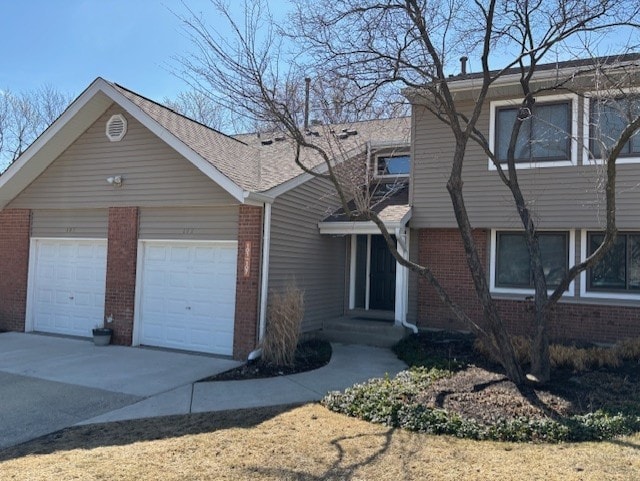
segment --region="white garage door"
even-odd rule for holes
[[[140,282],[141,286],[138,319],[140,332],[139,337],[140,344],[227,355],[232,355],[235,306],[237,242],[163,242],[147,241],[143,243]]]
[[[34,330],[37,331],[86,337],[91,336],[91,329],[103,324],[106,274],[106,258],[107,244],[106,240],[76,240],[34,239],[32,282],[31,312]]]

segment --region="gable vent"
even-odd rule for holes
[[[109,140],[113,142],[119,141],[123,139],[127,131],[127,123],[126,119],[123,115],[119,114],[115,114],[110,118],[106,124],[106,135]]]

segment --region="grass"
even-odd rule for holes
[[[161,479],[166,480],[341,480],[345,479],[424,480],[511,479],[530,480],[635,480],[640,469],[640,435],[599,443],[546,445],[480,442],[420,434],[369,423],[332,413],[316,404],[298,407],[286,407],[169,417],[74,428],[0,452],[0,478],[4,480],[76,479],[99,480]]]

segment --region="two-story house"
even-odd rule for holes
[[[569,267],[585,258],[601,243],[606,219],[605,212],[603,154],[628,124],[640,114],[639,56],[630,55],[557,63],[539,66],[534,77],[533,88],[540,89],[530,116],[524,123],[517,142],[515,156],[518,179],[527,203],[540,230],[540,244],[547,283],[552,287]],[[554,309],[550,330],[553,338],[604,341],[640,336],[640,136],[637,132],[624,146],[617,160],[617,225],[619,233],[614,246],[601,263],[578,276]],[[457,302],[476,320],[481,320],[481,308],[476,298],[446,186],[453,152],[453,137],[449,128],[431,114],[418,95],[409,95],[413,100],[412,128],[411,231],[417,233],[418,259],[431,267]],[[497,175],[496,167],[477,143],[471,142],[466,153],[463,170],[464,196],[475,238],[483,256],[492,295],[513,333],[530,334],[532,326],[531,305],[527,299],[534,294],[528,253],[512,194]],[[504,161],[514,120],[523,98],[519,72],[514,70],[500,77],[491,87],[478,125],[499,161]],[[427,284],[420,282],[418,288],[418,326],[451,329],[463,328],[440,302]],[[481,74],[452,77],[448,82],[460,112],[471,112],[481,81]]]
[[[0,329],[88,337],[92,328],[106,321],[114,330],[116,343],[184,349],[244,358],[255,349],[264,333],[269,292],[293,281],[305,294],[304,332],[352,329],[358,340],[369,341],[369,327],[381,326],[389,339],[409,328],[465,329],[438,300],[429,285],[395,262],[373,222],[345,218],[331,182],[301,171],[294,158],[295,149],[287,137],[279,134],[226,136],[118,85],[97,78],[0,178]],[[540,67],[538,82],[554,82],[561,76],[576,77],[562,87],[540,93],[517,145],[518,177],[539,225],[543,260],[549,284],[598,245],[603,227],[602,146],[619,133],[625,116],[640,111],[633,75],[617,90],[597,87],[578,61]],[[453,140],[450,130],[421,104],[420,95],[412,95],[412,118],[387,119],[336,126],[312,125],[307,135],[331,154],[333,164],[363,166],[355,180],[396,240],[400,254],[430,267],[452,296],[473,317],[480,321],[481,311],[474,292],[447,190]],[[625,146],[618,161],[617,221],[620,232],[615,246],[602,263],[578,277],[557,305],[551,329],[552,337],[604,341],[640,335],[640,214],[640,134]],[[477,244],[481,248],[492,293],[513,333],[528,333],[532,290],[528,256],[512,197],[480,146],[470,144],[465,158],[464,193]],[[490,89],[479,125],[500,160],[520,98],[516,73],[503,76]],[[460,109],[473,107],[479,77],[465,74],[448,80]],[[324,173],[323,159],[303,150],[302,163]],[[636,58],[623,60],[633,74]]]

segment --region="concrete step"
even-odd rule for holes
[[[387,322],[357,320],[345,318],[341,319],[326,321],[323,330],[319,332],[319,336],[328,341],[349,344],[356,344],[380,347],[390,347],[394,345],[406,335],[406,329]]]

